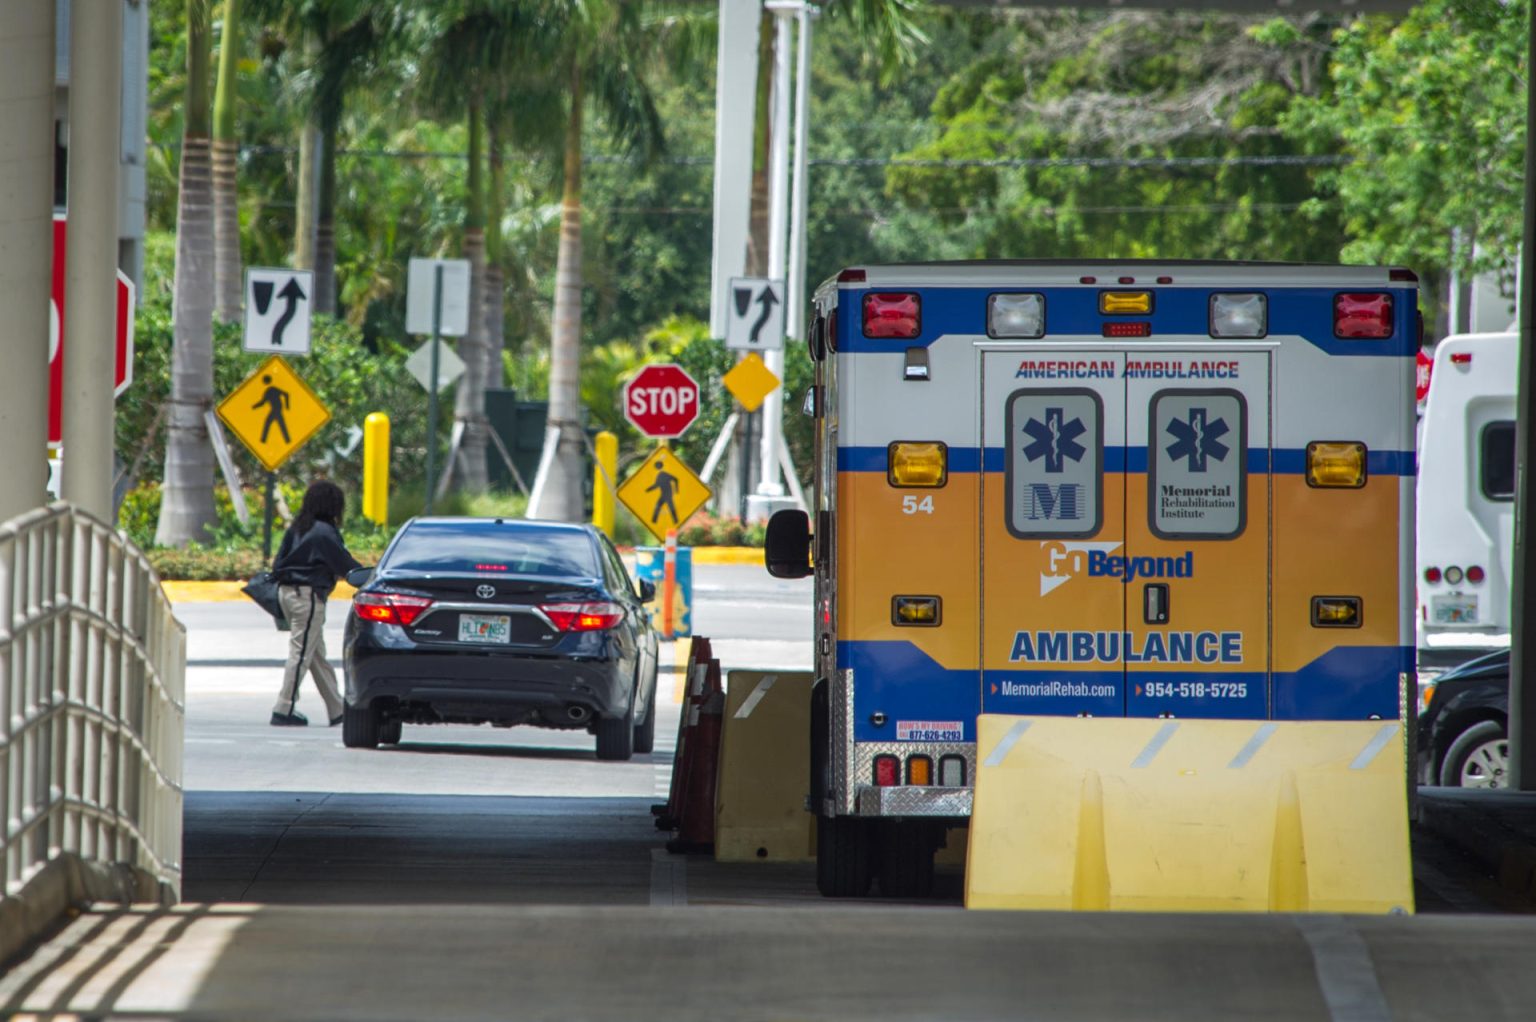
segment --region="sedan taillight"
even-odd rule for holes
[[[353,601],[354,611],[360,619],[381,623],[406,626],[413,624],[433,603],[432,598],[394,593],[374,593],[360,592],[355,595]]]
[[[539,608],[542,612],[558,630],[569,632],[600,631],[616,627],[623,618],[623,608],[617,603],[605,602],[576,603],[543,605]]]

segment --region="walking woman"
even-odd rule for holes
[[[279,585],[279,598],[290,627],[290,647],[282,687],[270,721],[273,726],[307,726],[307,718],[296,711],[298,684],[307,671],[312,675],[325,706],[330,726],[342,721],[344,704],[336,684],[336,674],[326,658],[323,634],[327,600],[339,577],[361,566],[347,550],[340,532],[345,502],[342,490],[332,482],[320,480],[308,486],[299,513],[284,535],[272,571]]]

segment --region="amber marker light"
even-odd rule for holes
[[[1311,602],[1311,617],[1313,627],[1346,628],[1359,628],[1362,620],[1362,598],[1350,596],[1314,596]]]
[[[1362,488],[1366,481],[1366,445],[1358,442],[1311,442],[1306,447],[1306,480],[1309,486],[1316,488]]]
[[[896,442],[888,446],[888,483],[896,487],[935,488],[944,486],[947,479],[947,446],[940,442]]]
[[[1101,291],[1099,297],[1100,314],[1114,315],[1123,314],[1149,314],[1152,310],[1152,293],[1148,291],[1123,292],[1119,291]]]
[[[899,626],[934,626],[940,624],[941,612],[941,599],[935,596],[894,596],[892,603],[892,623]]]

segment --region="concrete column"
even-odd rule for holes
[[[45,503],[48,375],[51,276],[54,131],[54,66],[55,0],[6,0],[0,42],[0,159],[0,310],[0,352],[4,352],[5,364],[0,381],[0,522]]]
[[[70,46],[70,155],[67,186],[68,208],[66,259],[65,361],[62,396],[63,418],[63,497],[103,519],[111,520],[114,424],[114,341],[116,326],[116,277],[118,250],[118,179],[121,121],[122,7],[119,2],[98,2],[73,4]]]

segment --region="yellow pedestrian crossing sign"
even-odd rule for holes
[[[677,458],[665,445],[660,445],[648,455],[640,467],[618,488],[617,495],[625,505],[659,540],[663,540],[667,531],[679,528],[711,498],[713,492],[697,475]]]
[[[269,471],[274,471],[330,420],[330,413],[323,403],[281,357],[274,355],[268,359],[217,406],[218,415]]]

